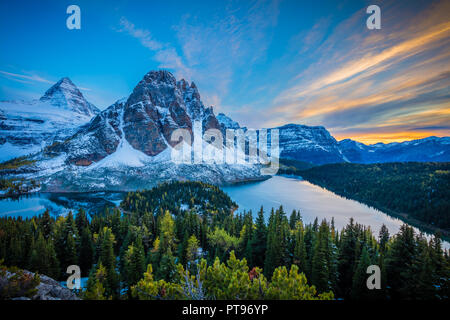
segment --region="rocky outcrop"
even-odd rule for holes
[[[40,275],[40,283],[37,287],[37,293],[31,298],[34,300],[81,300],[78,296],[69,289],[62,286],[55,280],[51,278],[44,275]]]
[[[62,286],[55,280],[47,276],[39,274],[40,281],[33,291],[34,293],[30,296],[20,296],[12,297],[9,299],[16,300],[80,300],[80,298],[71,290]],[[11,272],[7,271],[0,277],[4,288],[7,285],[9,280],[16,274]],[[33,278],[35,274],[31,272],[24,270],[20,270],[21,278]]]

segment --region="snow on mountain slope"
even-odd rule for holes
[[[313,127],[295,124],[288,124],[277,128],[280,136],[280,157],[319,164],[343,162],[348,161],[341,153],[337,142],[325,128],[320,126]]]
[[[241,181],[258,180],[266,178],[261,172],[261,165],[256,163],[230,164],[205,161],[195,164],[172,161],[172,150],[178,142],[170,140],[175,130],[184,129],[190,136],[189,148],[193,146],[193,160],[197,154],[194,123],[202,123],[203,134],[207,129],[241,129],[248,134],[246,141],[257,139],[257,135],[223,114],[215,115],[212,107],[204,107],[196,85],[183,80],[177,81],[169,71],[151,71],[144,76],[129,96],[118,101],[89,120],[90,114],[99,112],[88,103],[83,101],[67,79],[62,79],[44,95],[44,99],[27,103],[3,102],[0,106],[0,137],[8,137],[0,141],[5,150],[22,146],[40,148],[45,145],[44,149],[30,156],[34,163],[8,173],[14,177],[33,178],[41,182],[42,190],[51,192],[70,191],[131,190],[148,188],[162,181],[173,180],[198,180],[215,184],[226,184]],[[322,126],[313,127],[296,124],[287,124],[278,128],[281,157],[320,164],[343,162],[432,161],[448,161],[450,138],[430,138],[402,143],[367,145],[350,140],[338,141]],[[203,160],[212,160],[211,145],[202,140]],[[245,144],[244,149],[248,152],[249,146]]]
[[[52,105],[57,107],[61,109],[65,109],[79,114],[85,115],[90,118],[100,112],[100,110],[92,104],[87,101],[79,90],[68,77],[64,77],[58,81],[58,82],[45,92],[45,94],[39,100],[43,102],[48,102]]]
[[[380,143],[368,145],[348,139],[343,140],[339,142],[339,147],[344,155],[352,162],[361,163],[403,162],[404,161],[432,161],[445,162],[450,161],[450,137],[443,137],[441,138],[432,136],[423,139],[401,142],[387,143],[389,144]]]
[[[179,142],[171,141],[172,133],[178,129],[185,129],[190,135],[193,142],[193,122],[197,121],[202,123],[204,132],[209,129],[221,129],[220,125],[214,114],[212,107],[206,108],[201,101],[195,84],[189,84],[184,80],[177,81],[169,71],[153,71],[146,74],[127,99],[121,99],[95,116],[89,123],[80,127],[74,134],[31,157],[36,162],[14,174],[27,178],[39,179],[43,191],[135,190],[150,187],[161,181],[172,180],[199,180],[211,183],[220,184],[263,179],[259,164],[233,164],[204,162],[195,164],[173,162],[171,156],[173,147]],[[202,144],[205,149],[208,144],[203,141]]]
[[[238,122],[235,121],[230,118],[224,114],[223,113],[219,113],[217,116],[217,119],[218,121],[221,126],[222,130],[227,129],[237,129],[241,128]]]
[[[4,161],[16,157],[37,152],[44,147],[52,144],[57,141],[62,141],[66,138],[74,133],[78,127],[88,122],[99,110],[85,99],[81,93],[71,81],[67,78],[63,78],[48,90],[39,100],[27,101],[0,101],[0,161]]]

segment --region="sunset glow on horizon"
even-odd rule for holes
[[[325,0],[318,3],[294,0],[263,0],[207,2],[203,1],[181,2],[142,2],[137,5],[123,2],[113,6],[100,6],[90,1],[78,1],[84,16],[82,28],[74,32],[68,31],[64,24],[65,4],[45,0],[39,3],[29,2],[25,13],[21,5],[8,3],[9,14],[0,20],[0,29],[9,30],[2,40],[0,54],[0,100],[40,98],[50,85],[65,76],[70,77],[88,99],[101,109],[128,95],[147,71],[166,68],[177,78],[195,82],[205,106],[213,106],[217,115],[220,111],[247,128],[273,127],[291,123],[324,127],[339,140],[349,138],[366,143],[402,141],[434,136],[450,136],[450,0],[417,1],[384,1],[377,3],[381,10],[381,30],[369,30],[366,25],[368,1],[359,0],[350,1],[344,5],[332,0]],[[30,36],[30,28],[42,37]],[[42,41],[48,37],[59,41]],[[0,11],[5,11],[4,4],[0,4]],[[28,54],[33,47],[33,56]]]

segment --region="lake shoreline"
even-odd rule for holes
[[[241,190],[251,194],[250,199],[242,199],[243,203],[237,199],[232,198],[239,206],[237,212],[250,209],[245,204],[251,203],[252,209],[255,213],[262,206],[269,211],[271,207],[277,208],[282,204],[287,213],[293,208],[302,212],[309,211],[309,215],[306,220],[314,218],[312,214],[320,219],[333,217],[341,215],[341,221],[345,217],[345,223],[351,216],[357,222],[371,227],[375,232],[381,221],[386,218],[376,218],[378,213],[385,215],[400,222],[410,224],[420,231],[429,234],[433,234],[422,225],[413,221],[407,221],[404,217],[360,201],[336,193],[322,186],[316,185],[299,176],[293,175],[277,175],[268,179],[242,182],[231,185],[217,186],[229,194],[228,190]],[[18,201],[22,199],[45,198],[45,201],[40,204],[50,208],[54,207],[58,209],[65,208],[74,211],[80,203],[89,203],[102,202],[117,205],[118,197],[112,194],[123,195],[130,191],[104,191],[68,192],[52,192],[40,191],[9,197],[2,197],[0,201]],[[340,198],[345,201],[337,201],[326,196],[318,200],[309,196],[311,192],[316,194],[325,193],[332,194],[331,198]],[[323,207],[323,201],[337,202],[333,207]],[[442,239],[449,242],[449,237],[442,232]],[[280,185],[288,185],[290,187],[277,191]],[[309,184],[314,187],[315,191],[308,187],[303,184]],[[21,204],[17,204],[15,210],[20,210]],[[354,205],[348,205],[348,201],[353,201]],[[289,193],[294,193],[295,195],[289,198]],[[302,184],[292,183],[299,180]],[[364,206],[369,209],[361,209],[360,206]],[[297,198],[303,198],[299,203]],[[367,211],[369,215],[361,213]],[[393,223],[386,221],[386,225]],[[345,214],[341,213],[348,208]],[[396,226],[401,224],[396,222]],[[252,198],[256,193],[256,197]]]
[[[309,180],[300,176],[294,175],[290,175],[280,174],[280,176],[307,181],[312,184],[319,187],[329,191],[343,198],[359,202],[364,204],[370,207],[378,210],[386,214],[399,219],[406,223],[419,229],[419,230],[429,234],[434,234],[438,232],[441,234],[441,238],[446,241],[450,241],[450,231],[428,224],[410,216],[409,214],[396,212],[380,205],[361,200],[350,196],[345,194],[341,194],[335,191],[331,188],[329,188],[323,185],[316,184]]]

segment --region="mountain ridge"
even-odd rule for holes
[[[74,105],[78,108],[76,113],[85,120],[66,131],[61,137],[45,140],[52,140],[31,156],[33,164],[11,173],[17,177],[39,179],[43,191],[70,191],[131,190],[154,186],[158,181],[188,179],[217,184],[225,184],[243,181],[266,179],[260,172],[261,165],[253,163],[237,164],[216,163],[178,164],[171,161],[171,151],[178,142],[170,140],[175,130],[184,129],[194,138],[193,122],[201,122],[203,132],[209,129],[217,129],[224,134],[227,129],[249,130],[221,112],[216,116],[212,107],[206,107],[203,103],[196,85],[183,79],[177,80],[168,70],[149,71],[137,84],[128,97],[120,99],[102,111],[93,108],[86,112],[90,102],[83,103],[79,99],[85,99],[68,77],[63,78],[45,92],[39,103],[46,103],[48,108],[59,108],[67,113],[66,105]],[[417,159],[450,161],[450,139],[433,137],[402,143],[368,145],[348,139],[337,141],[324,126],[310,126],[290,123],[274,128],[279,130],[280,158],[297,160],[318,165],[344,162],[371,163],[384,160],[403,161]],[[0,128],[5,124],[5,117],[0,104]],[[428,156],[419,152],[420,148],[430,151]],[[87,121],[89,112],[97,113]]]
[[[87,123],[100,110],[91,103],[86,100],[82,94],[69,78],[62,78],[44,93],[41,98],[29,101],[20,100],[6,101],[0,101],[0,161],[5,161],[16,157],[34,153],[58,141],[62,141],[73,134],[80,126]]]

